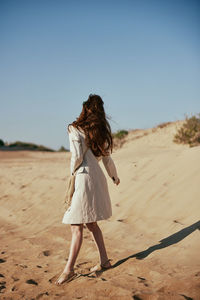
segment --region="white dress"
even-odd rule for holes
[[[89,148],[87,149],[84,132],[78,130],[72,126],[70,126],[69,135],[71,158],[71,174],[76,173],[75,182],[75,191],[72,198],[71,206],[67,210],[63,216],[62,223],[67,224],[80,224],[94,222],[101,220],[108,219],[112,214],[111,200],[110,199],[107,182],[106,178],[99,164],[100,159],[102,159],[104,165],[110,177],[117,181],[118,179],[116,168],[111,156],[105,156],[97,159]]]

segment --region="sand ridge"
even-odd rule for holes
[[[184,145],[173,144],[173,135],[182,122],[176,122],[165,127],[130,132],[122,148],[114,151],[113,156],[122,183],[117,187],[108,179],[113,211],[113,216],[109,220],[98,222],[103,232],[108,254],[112,260],[113,268],[102,273],[90,274],[89,269],[98,262],[98,254],[88,230],[84,227],[84,235],[83,244],[76,265],[76,270],[81,275],[76,279],[68,284],[58,287],[53,284],[54,279],[60,274],[66,261],[69,249],[71,236],[70,227],[61,223],[64,210],[63,202],[67,178],[69,171],[70,153],[48,153],[23,151],[13,152],[0,152],[0,196],[1,206],[0,215],[1,241],[0,264],[0,299],[108,299],[114,300],[119,299],[141,299],[145,300],[186,299],[200,300],[200,265],[199,254],[200,220],[199,216],[200,206],[200,192],[199,188],[200,176],[199,168],[200,164],[200,147],[190,148]]]

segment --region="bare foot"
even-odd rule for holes
[[[112,266],[109,259],[102,264],[98,264],[90,269],[91,273],[92,272],[103,270],[110,269]]]
[[[56,285],[60,285],[64,283],[65,282],[69,282],[74,279],[77,275],[76,272],[75,274],[73,270],[67,273],[65,273],[63,272],[56,281],[55,283]]]

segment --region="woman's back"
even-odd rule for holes
[[[93,172],[94,168],[98,169],[100,168],[99,173],[101,169],[99,165],[98,162],[102,159],[104,165],[109,175],[113,180],[114,177],[114,181],[118,179],[117,172],[113,161],[110,155],[104,156],[95,156],[91,150],[86,144],[86,140],[84,131],[76,128],[71,125],[69,128],[70,150],[72,152],[71,163],[71,173],[73,174],[75,171],[80,173],[84,166],[88,172]],[[79,168],[77,171],[77,167],[78,163],[79,164]]]

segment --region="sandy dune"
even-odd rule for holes
[[[102,273],[89,274],[89,268],[98,262],[98,254],[89,232],[85,227],[83,244],[76,265],[76,270],[82,275],[73,281],[58,287],[53,284],[53,280],[62,270],[68,254],[71,236],[70,231],[70,226],[61,224],[64,209],[63,202],[70,157],[70,153],[14,152],[0,152],[0,199],[1,203],[0,218],[1,245],[0,254],[0,299],[82,299],[101,300],[105,299],[168,300],[200,299],[200,260],[199,256],[200,220],[200,147],[191,148],[181,145],[177,145],[172,142],[176,129],[181,123],[177,122],[160,129],[139,130],[131,132],[122,148],[114,151],[113,156],[117,166],[121,183],[117,188],[108,178],[113,209],[113,215],[109,220],[98,222],[103,231],[108,254],[112,260],[113,268]]]

